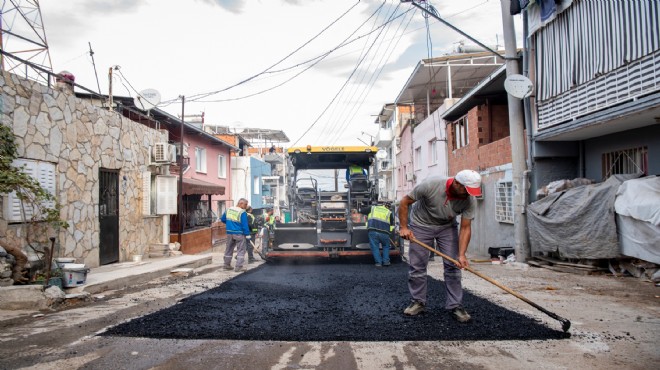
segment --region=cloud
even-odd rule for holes
[[[91,0],[82,2],[82,8],[85,12],[92,13],[100,13],[104,14],[119,13],[130,13],[135,11],[144,4],[147,2],[144,0]]]
[[[202,0],[203,2],[218,6],[232,13],[237,14],[241,13],[245,5],[246,0]]]

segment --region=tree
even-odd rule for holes
[[[33,178],[19,168],[12,165],[17,156],[17,148],[15,142],[15,136],[10,128],[0,123],[0,194],[8,194],[15,191],[17,197],[25,204],[32,206],[34,210],[31,220],[25,220],[31,223],[45,223],[54,227],[69,227],[66,222],[61,220],[59,215],[60,205],[55,201],[54,196],[42,187],[37,180]],[[27,281],[25,275],[27,271],[25,267],[28,259],[19,246],[10,245],[4,242],[0,244],[7,252],[15,257],[16,261],[13,270],[12,278],[15,283],[23,283]],[[45,205],[48,201],[53,201],[54,206],[50,207]],[[26,233],[29,243],[30,233]]]

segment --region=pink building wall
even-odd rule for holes
[[[188,150],[190,168],[183,174],[183,178],[188,178],[200,180],[225,187],[225,195],[213,195],[211,198],[212,210],[218,214],[217,201],[225,201],[228,208],[231,204],[231,181],[230,148],[223,145],[210,144],[209,141],[195,136],[185,136],[184,143],[189,145]],[[196,147],[206,148],[206,173],[197,171],[196,164]],[[218,155],[225,155],[225,160],[226,178],[218,178]]]

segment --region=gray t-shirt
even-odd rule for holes
[[[476,200],[472,195],[465,199],[459,199],[447,200],[446,185],[448,178],[444,177],[429,177],[415,187],[408,195],[411,198],[416,202],[412,204],[410,215],[413,224],[422,226],[445,225],[454,221],[455,217],[459,214],[467,219],[475,219]]]

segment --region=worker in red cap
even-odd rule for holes
[[[431,177],[419,184],[399,202],[400,237],[411,241],[409,247],[409,262],[408,285],[412,299],[410,304],[404,311],[404,315],[415,316],[425,311],[427,303],[427,269],[429,258],[429,251],[413,240],[429,245],[434,245],[445,254],[457,260],[458,266],[447,260],[443,261],[446,296],[445,308],[458,322],[468,322],[471,318],[462,306],[462,296],[461,269],[469,265],[466,254],[471,235],[471,223],[475,216],[476,206],[475,196],[481,196],[481,175],[474,170],[462,170],[453,177]],[[460,229],[456,219],[461,214]]]

